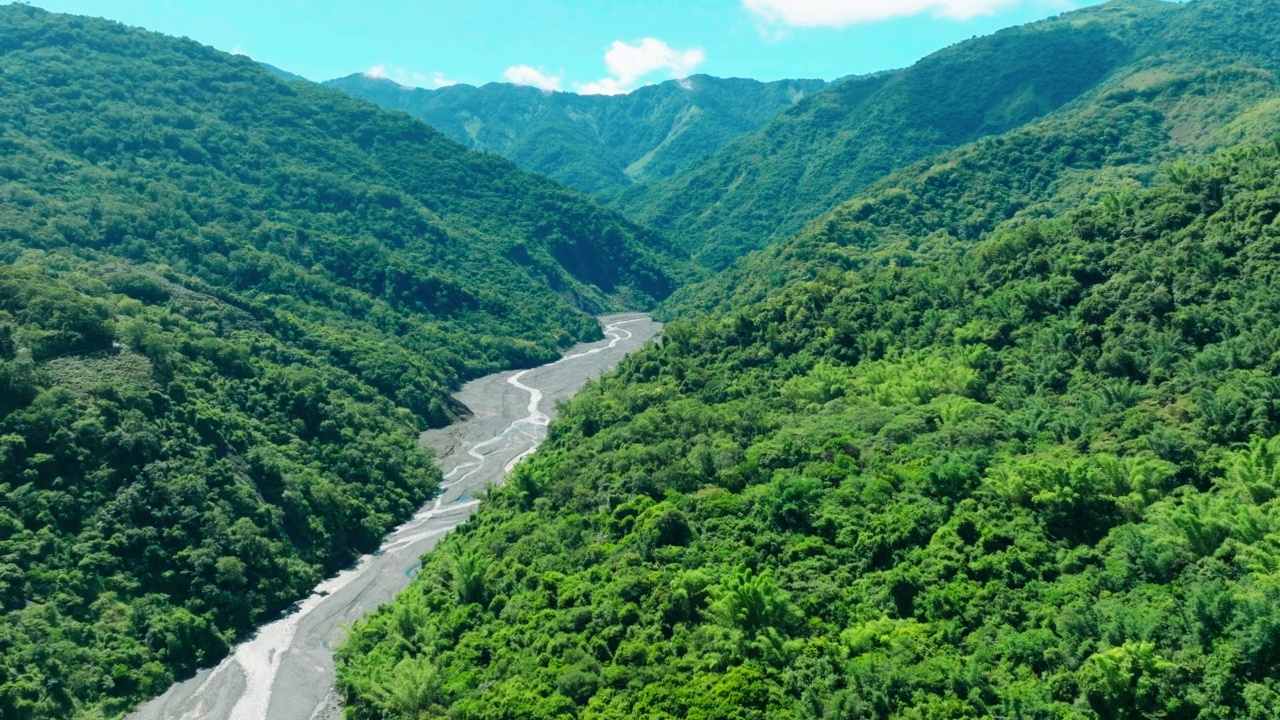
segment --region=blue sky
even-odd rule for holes
[[[186,36],[226,51],[240,52],[318,81],[361,71],[384,75],[403,83],[428,87],[451,82],[478,84],[503,79],[569,91],[616,92],[697,72],[726,77],[750,77],[766,80],[794,77],[833,79],[845,75],[905,66],[945,45],[1096,2],[1087,0],[450,0],[35,0],[30,3],[54,11],[101,16],[173,35]]]

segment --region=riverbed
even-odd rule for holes
[[[421,442],[435,449],[444,480],[441,494],[388,536],[378,551],[361,558],[356,565],[323,582],[288,615],[262,627],[215,668],[205,669],[134,711],[130,720],[319,720],[335,715],[333,651],[352,622],[390,600],[411,581],[422,554],[431,550],[444,535],[464,522],[479,505],[482,489],[500,480],[543,441],[557,401],[574,395],[587,381],[616,366],[622,358],[657,335],[662,326],[641,314],[602,316],[606,340],[576,347],[558,361],[534,369],[494,374],[468,383],[455,396],[471,410],[472,418],[446,428],[424,432]]]

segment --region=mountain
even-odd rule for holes
[[[1200,0],[1184,4],[1113,2],[1031,28],[1101,27],[1131,50],[1078,98],[1039,119],[912,163],[868,184],[842,204],[664,307],[689,315],[666,326],[663,342],[640,351],[565,406],[542,449],[491,494],[470,522],[428,556],[409,590],[356,626],[339,654],[339,685],[352,718],[893,718],[1255,718],[1280,716],[1280,382],[1280,303],[1280,131],[1280,15],[1275,0]]]
[[[718,308],[730,309],[762,299],[787,283],[815,278],[835,268],[845,267],[844,247],[869,246],[895,239],[940,235],[972,241],[1004,223],[1018,223],[1115,192],[1123,195],[1151,182],[1168,162],[1205,156],[1216,149],[1266,139],[1280,123],[1280,42],[1268,33],[1273,25],[1257,20],[1270,10],[1269,0],[1236,3],[1202,2],[1181,5],[1151,1],[1102,4],[1081,12],[1078,24],[1085,27],[1102,18],[1142,28],[1142,48],[1088,93],[1054,113],[1005,134],[984,139],[914,163],[869,185],[856,198],[805,226],[802,231],[742,260],[707,281],[686,286],[664,304],[664,317],[686,316]],[[1074,12],[1055,22],[1071,22]]]
[[[933,54],[904,70],[846,79],[782,112],[764,129],[735,141],[708,160],[655,184],[630,189],[614,203],[634,219],[686,239],[702,263],[720,269],[741,255],[796,232],[801,226],[890,172],[914,162],[986,136],[998,135],[1072,105],[1141,54],[1140,48],[1176,10],[1177,5],[1153,0],[1097,6],[958,44]]]
[[[53,14],[15,3],[0,8],[0,487],[0,718],[113,717],[181,676],[224,655],[232,641],[305,595],[321,577],[346,565],[435,493],[440,474],[417,444],[417,432],[467,412],[449,397],[462,380],[503,368],[543,364],[573,343],[602,336],[591,312],[649,306],[687,278],[686,261],[662,238],[568,190],[494,155],[475,154],[418,121],[311,83],[283,82],[252,60],[105,21]]]
[[[506,156],[524,168],[605,199],[628,187],[665,178],[710,156],[737,137],[760,129],[780,111],[825,87],[821,80],[788,80],[766,83],[742,79],[724,79],[701,75],[645,87],[620,96],[587,96],[494,82],[480,87],[456,85],[433,90],[403,87],[390,80],[357,74],[325,83],[390,110],[402,110],[426,122],[470,148]]]

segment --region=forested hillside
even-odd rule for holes
[[[644,184],[669,176],[708,157],[737,137],[760,129],[780,111],[825,87],[821,80],[788,80],[766,83],[744,79],[724,79],[701,75],[640,88],[622,96],[587,96],[494,82],[480,87],[457,85],[433,90],[403,87],[392,81],[358,74],[329,81],[328,85],[391,110],[404,110],[473,149],[501,154],[525,168],[602,198],[612,197],[633,184]]]
[[[685,260],[660,238],[586,199],[495,156],[472,153],[424,124],[310,83],[285,83],[249,59],[100,20],[55,15],[16,3],[0,10],[0,485],[0,718],[112,717],[225,651],[233,639],[301,597],[321,578],[366,550],[434,493],[439,474],[415,442],[419,429],[448,422],[464,411],[449,395],[464,377],[549,361],[572,343],[601,336],[591,312],[651,305],[687,277]]]
[[[1171,163],[1154,189],[1121,191],[972,239],[943,232],[890,234],[867,243],[851,207],[832,217],[826,244],[794,249],[794,261],[826,262],[814,280],[791,282],[766,300],[667,328],[663,344],[642,350],[566,406],[545,447],[496,490],[471,521],[428,557],[409,591],[356,627],[340,656],[340,684],[352,718],[1027,718],[1268,718],[1280,716],[1280,366],[1280,147],[1280,141],[1228,150],[1201,164]],[[904,228],[916,208],[903,203],[892,220]]]
[[[851,201],[809,223],[801,232],[748,257],[703,283],[686,286],[664,305],[663,317],[680,317],[757,301],[794,280],[812,279],[843,260],[824,251],[836,243],[869,245],[907,238],[922,240],[936,233],[972,242],[1001,224],[1038,218],[1115,191],[1122,198],[1154,179],[1163,164],[1200,157],[1220,147],[1264,140],[1280,127],[1280,20],[1274,0],[1205,0],[1175,6],[1153,0],[1125,1],[1088,8],[1082,19],[1083,28],[1098,18],[1127,18],[1146,41],[1137,55],[1092,93],[1040,121],[916,162],[868,186]],[[1154,34],[1148,15],[1134,14],[1133,8],[1146,8],[1163,20]]]
[[[1106,159],[1077,155],[1056,156],[1047,148],[1037,148],[1032,164],[1050,190],[1055,174],[1041,171],[1043,163],[1086,169],[1121,164],[1144,165],[1148,177],[1152,164],[1171,154],[1241,139],[1213,135],[1240,114],[1236,103],[1255,103],[1261,95],[1274,96],[1271,75],[1275,69],[1274,3],[1255,0],[1182,4],[1148,0],[1121,0],[951,46],[900,72],[846,80],[786,111],[760,132],[740,139],[708,161],[653,186],[635,189],[617,203],[634,219],[688,239],[699,259],[715,268],[785,237],[898,168],[984,137],[998,135],[1043,118],[1049,133],[1082,135],[1110,152]],[[1097,131],[1089,125],[1123,107],[1134,109],[1134,117]],[[1151,124],[1164,136],[1154,141],[1139,137]],[[1141,145],[1128,154],[1107,145]]]

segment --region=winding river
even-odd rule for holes
[[[355,566],[321,583],[292,613],[263,627],[217,666],[171,687],[165,694],[139,707],[130,720],[317,720],[340,717],[334,687],[333,649],[343,637],[345,627],[375,608],[388,602],[409,583],[422,554],[432,549],[441,537],[465,521],[479,503],[473,493],[500,480],[523,458],[532,453],[543,440],[557,400],[573,396],[586,381],[615,366],[625,356],[652,338],[662,326],[642,314],[602,316],[606,341],[578,346],[558,361],[533,369],[490,375],[467,384],[456,397],[471,409],[473,418],[449,427],[423,433],[422,442],[435,448],[445,478],[441,494],[407,522],[388,535],[378,552],[362,557]]]

